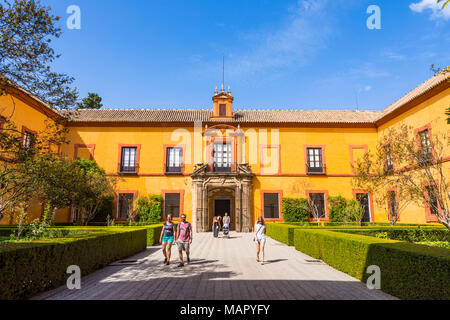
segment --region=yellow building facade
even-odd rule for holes
[[[233,107],[234,99],[230,91],[215,92],[210,110],[110,110],[82,110],[72,114],[67,124],[70,144],[62,146],[62,153],[71,159],[82,158],[93,159],[111,176],[117,177],[115,216],[115,220],[124,220],[129,213],[126,204],[130,199],[134,204],[139,196],[158,194],[163,196],[163,215],[174,214],[177,220],[183,212],[197,232],[210,231],[213,217],[228,212],[232,218],[232,228],[243,232],[250,231],[259,215],[270,221],[282,221],[282,197],[307,198],[315,202],[323,213],[322,222],[329,219],[327,196],[339,196],[359,200],[366,209],[364,222],[387,222],[385,210],[376,206],[371,195],[352,186],[353,169],[352,164],[369,150],[374,149],[380,136],[389,128],[405,123],[421,131],[427,130],[430,136],[449,132],[445,112],[450,105],[450,90],[449,75],[441,74],[430,79],[382,111],[237,110]],[[16,103],[13,121],[29,130],[38,131],[44,121],[59,116],[57,111],[30,97],[20,99],[20,94],[12,93],[20,102]],[[412,205],[401,215],[400,223],[424,223],[437,221],[423,207]],[[0,97],[0,114],[7,118],[11,99],[8,95]],[[57,222],[71,222],[75,218],[69,209],[57,214]],[[445,156],[445,171],[449,172],[449,156]],[[34,209],[33,214],[38,215],[39,209]],[[445,155],[450,155],[448,147]],[[9,223],[3,219],[0,223]]]

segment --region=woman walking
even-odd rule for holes
[[[174,223],[172,221],[172,214],[167,215],[167,220],[164,224],[160,235],[160,243],[162,243],[162,250],[165,258],[164,263],[164,264],[169,265],[170,263],[171,252],[171,248],[173,244],[176,237],[176,231]]]
[[[257,261],[258,263],[260,261],[259,257],[261,251],[262,254],[262,263],[260,264],[264,265],[264,258],[265,260],[264,254],[264,250],[266,242],[266,226],[264,220],[262,216],[260,216],[255,226],[255,234],[254,241],[256,242],[257,254]]]
[[[216,239],[218,237],[219,229],[219,223],[217,217],[215,216],[213,220],[213,226],[212,224],[213,231],[213,235]]]

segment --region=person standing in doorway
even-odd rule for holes
[[[218,237],[219,230],[219,226],[218,217],[216,216],[214,216],[212,227],[213,233],[213,237],[216,238]]]
[[[231,226],[231,218],[228,214],[227,212],[226,212],[223,218],[223,223],[224,227],[226,225],[228,225],[228,228],[232,227]]]
[[[172,214],[167,215],[167,220],[163,225],[160,236],[160,243],[162,243],[162,250],[165,258],[164,263],[164,264],[169,265],[170,263],[171,251],[172,244],[173,245],[176,234],[174,222],[173,224],[172,219]]]
[[[257,262],[259,262],[259,256],[261,251],[262,255],[262,263],[260,264],[264,265],[264,261],[265,257],[264,256],[264,252],[266,241],[266,226],[264,220],[262,216],[260,216],[255,226],[255,234],[254,241],[256,242],[257,254]]]
[[[183,251],[186,251],[187,263],[190,263],[190,245],[192,244],[193,236],[192,231],[192,227],[190,223],[186,221],[186,215],[182,213],[181,217],[181,221],[178,225],[176,237],[176,242],[178,247],[180,263],[179,263],[178,267],[184,267],[183,255]]]

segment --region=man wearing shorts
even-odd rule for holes
[[[180,262],[178,266],[178,267],[182,267],[184,266],[183,257],[183,251],[187,252],[186,253],[187,259],[187,263],[190,263],[190,246],[192,243],[193,236],[192,235],[192,228],[190,223],[186,221],[186,215],[183,214],[181,217],[181,221],[178,225],[177,230],[177,240],[176,242],[178,247],[179,253]]]

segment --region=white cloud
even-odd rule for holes
[[[372,89],[372,86],[368,85],[369,86],[365,86],[364,91],[368,92],[369,91]]]
[[[432,12],[431,18],[434,19],[442,18],[446,20],[450,18],[450,6],[448,6],[443,11],[442,8],[442,3],[438,3],[437,0],[422,0],[419,2],[410,4],[410,6],[409,6],[412,11],[421,13],[428,10],[431,10]]]
[[[254,75],[272,71],[275,69],[304,66],[309,63],[318,51],[326,47],[327,39],[333,30],[328,13],[330,4],[328,0],[298,0],[295,5],[287,10],[288,16],[281,21],[277,27],[270,30],[253,30],[251,33],[241,34],[241,38],[248,44],[247,49],[232,51],[226,56],[226,70],[227,78],[241,79],[246,76],[249,78]],[[217,69],[216,64],[210,69]]]

